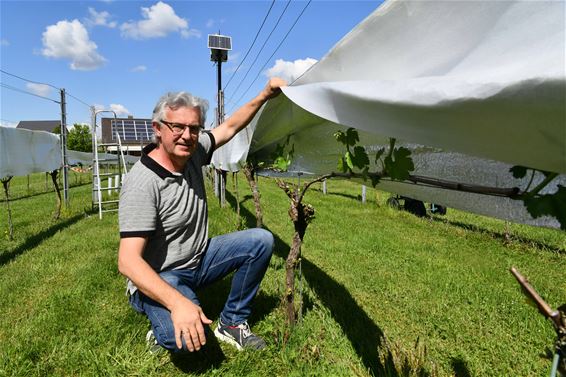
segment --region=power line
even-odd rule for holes
[[[60,102],[52,99],[51,98],[39,95],[17,88],[11,86],[3,83],[0,83],[1,86],[5,88],[13,90],[19,92],[34,96],[44,99],[60,104]]]
[[[60,89],[50,84],[44,83],[39,82],[27,79],[16,75],[5,71],[0,69],[0,72],[15,77],[24,81],[25,81],[36,84],[45,85],[56,89],[58,90]]]
[[[17,75],[8,72],[3,70],[0,70],[0,72],[5,73],[3,74],[9,75],[24,81],[31,83],[48,86],[55,89],[59,91],[61,89],[53,85],[46,83],[39,82],[27,79]],[[91,105],[72,95],[66,91],[65,93],[71,97],[89,107],[91,107]],[[17,89],[12,87],[11,89],[17,90]],[[30,94],[34,94],[32,93],[26,92],[26,93]],[[42,96],[36,95],[37,96],[41,97]]]
[[[281,41],[277,47],[263,65],[258,72],[258,73],[252,82],[248,87],[246,90],[234,104],[234,106],[229,110],[231,111],[239,102],[249,90],[251,87],[255,82],[265,67],[267,65],[286,39],[305,11],[311,2],[313,0],[309,0],[289,30]]]
[[[231,100],[235,95],[240,87],[247,77],[249,73],[259,57],[263,49],[273,33],[277,27],[282,18],[285,13],[291,2],[291,0],[289,0],[286,5],[284,9],[280,15],[275,25],[261,47],[256,56],[254,60],[246,72],[244,76],[234,91],[234,93],[226,102],[230,102]]]
[[[65,91],[65,94],[74,99],[90,108],[93,106],[89,104],[74,96],[69,93],[70,92]]]
[[[271,6],[269,8],[262,22],[260,27],[255,36],[253,41],[245,55],[236,69],[232,74],[227,83],[224,87],[223,90],[227,90],[226,89],[239,69],[243,62],[244,62],[255,43],[272,9],[274,4],[275,4],[275,0],[272,0]]]

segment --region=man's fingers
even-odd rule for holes
[[[180,349],[182,348],[182,342],[181,338],[182,334],[181,330],[176,327],[174,327],[175,335],[175,339],[177,348]]]
[[[204,328],[201,323],[198,323],[196,327],[197,332],[200,343],[203,347],[206,343],[206,338]]]
[[[190,336],[193,346],[194,344],[194,349],[199,350],[201,346],[201,342],[199,338],[199,331],[195,328],[193,327],[190,331]],[[193,349],[188,349],[191,351],[193,351]]]
[[[191,334],[191,332],[187,330],[183,332],[183,337],[185,341],[186,346],[188,351],[192,352],[195,350],[196,346],[193,342]]]
[[[205,314],[201,310],[200,315],[200,319],[202,323],[207,324],[211,324],[213,321],[207,318]]]

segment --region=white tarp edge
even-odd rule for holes
[[[58,169],[62,166],[60,140],[58,135],[43,131],[35,131],[6,127],[0,127],[0,178],[8,176],[21,176],[38,172],[48,172]],[[92,153],[67,150],[67,161],[68,165],[92,165],[93,157]],[[110,160],[106,163],[112,164],[113,160],[118,163],[117,155],[112,154],[100,153],[98,158]],[[128,156],[124,156],[125,162],[134,164],[140,157]]]
[[[8,176],[21,176],[37,172],[46,172],[58,169],[61,165],[61,150],[58,136],[49,132],[41,131],[32,131],[24,129],[19,129],[7,127],[0,127],[0,178]]]
[[[287,144],[296,151],[291,169],[321,174],[336,170],[336,162],[343,147],[332,138],[334,130],[355,127],[362,134],[360,143],[370,152],[387,143],[388,137],[397,137],[398,142],[411,147],[418,164],[415,174],[497,187],[526,186],[526,182],[513,180],[508,167],[519,165],[566,174],[566,126],[565,1],[402,1],[386,2],[338,43],[326,56],[284,91],[285,95],[269,102],[248,128],[254,132],[249,154],[266,157],[279,144]],[[524,209],[522,202],[500,198],[384,182],[383,189],[431,201],[441,199],[440,204],[515,221],[540,224],[541,219],[533,220]],[[244,154],[230,156],[229,164],[237,165]],[[435,153],[421,153],[423,146],[434,147]]]

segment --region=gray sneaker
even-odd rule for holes
[[[163,348],[159,345],[156,339],[152,330],[149,330],[146,335],[146,342],[148,346],[150,354],[156,354],[160,352]]]
[[[250,328],[247,321],[237,326],[231,326],[225,325],[219,320],[218,326],[214,332],[215,336],[220,340],[228,343],[234,346],[239,350],[243,350],[245,348],[256,350],[260,350],[266,347],[266,342],[260,337],[251,332]]]

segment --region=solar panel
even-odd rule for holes
[[[153,135],[152,123],[151,119],[143,120],[145,119],[118,119],[116,120],[111,120],[112,139],[116,141],[116,132],[120,135],[121,141],[128,142],[134,141],[139,142],[150,142]]]
[[[231,37],[227,36],[219,35],[215,34],[213,35],[208,35],[208,47],[211,49],[226,50],[230,50],[232,49],[231,44]]]

